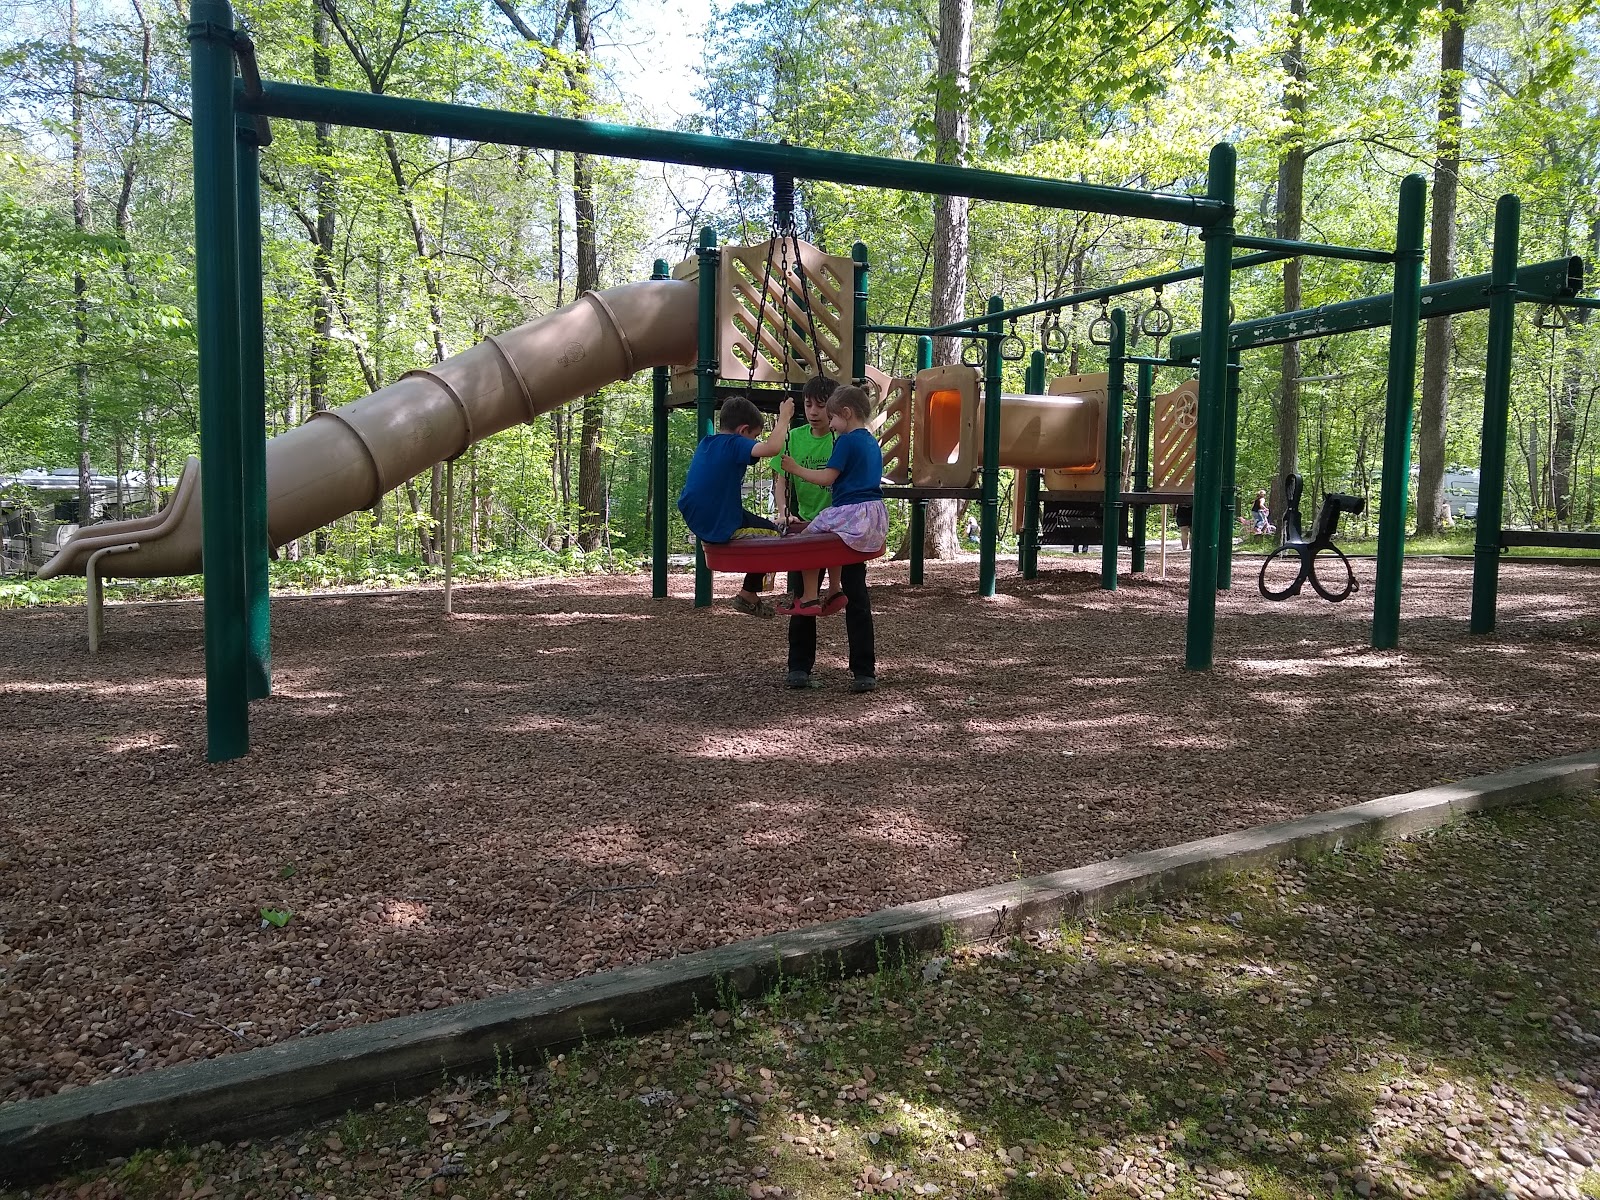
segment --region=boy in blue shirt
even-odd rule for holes
[[[742,486],[745,472],[752,463],[782,455],[794,407],[792,397],[782,400],[772,432],[762,441],[755,440],[765,426],[761,412],[749,398],[735,397],[724,402],[718,413],[718,433],[701,441],[695,450],[677,506],[692,533],[703,543],[717,544],[734,540],[746,530],[780,532],[775,523],[743,507]],[[760,571],[746,574],[743,587],[732,602],[739,612],[765,618],[774,617],[774,608],[759,597],[765,579]]]

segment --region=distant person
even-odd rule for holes
[[[761,412],[746,396],[725,400],[718,413],[718,433],[701,441],[695,450],[677,506],[692,533],[704,544],[722,544],[745,536],[765,536],[782,533],[775,523],[743,507],[742,488],[745,471],[756,461],[781,456],[793,413],[793,399],[785,398],[780,405],[773,430],[763,441],[755,440],[765,427]],[[776,610],[759,596],[765,579],[760,571],[746,574],[743,586],[732,601],[735,610],[754,616],[772,619]]]
[[[783,469],[799,478],[832,489],[831,503],[808,525],[808,533],[836,533],[850,548],[867,554],[883,551],[887,535],[887,513],[881,490],[883,465],[880,444],[866,427],[871,415],[871,402],[861,388],[849,384],[835,389],[827,404],[830,426],[838,438],[826,467],[808,470],[786,455]],[[791,618],[787,685],[798,689],[813,686],[811,673],[814,666],[816,618],[843,609],[850,650],[851,691],[866,692],[876,688],[875,633],[864,562],[840,567],[838,595],[820,596],[820,571],[803,571],[800,596],[782,610]]]
[[[1252,505],[1252,518],[1253,532],[1258,536],[1275,532],[1270,520],[1268,493],[1264,490],[1258,490]]]
[[[1451,506],[1448,502],[1442,504],[1439,517],[1439,524],[1442,529],[1451,529],[1455,527]]]
[[[1185,550],[1189,549],[1193,510],[1192,505],[1185,505],[1179,504],[1175,509],[1181,549]]]
[[[981,532],[981,526],[976,514],[969,512],[965,523],[965,533],[967,541],[975,543],[979,541]]]

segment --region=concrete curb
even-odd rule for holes
[[[1204,879],[1367,841],[1393,839],[1444,825],[1470,813],[1582,792],[1600,784],[1600,750],[1090,865],[917,903],[566,982],[157,1071],[0,1108],[0,1185],[47,1177],[170,1140],[193,1141],[252,1139],[298,1129],[364,1105],[425,1093],[445,1075],[494,1067],[497,1059],[525,1063],[585,1037],[645,1031],[717,1006],[730,989],[742,996],[760,994],[782,977],[812,978],[873,971],[880,963],[942,947],[948,935],[964,941],[1015,934],[1141,897],[1182,889]]]

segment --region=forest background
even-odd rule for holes
[[[1239,147],[1239,231],[1350,244],[1390,246],[1399,178],[1420,171],[1430,179],[1429,281],[1488,271],[1494,198],[1509,191],[1523,198],[1523,262],[1593,252],[1600,235],[1600,94],[1590,0],[1539,5],[1500,0],[1188,0],[1093,6],[1069,0],[752,0],[711,10],[700,63],[651,62],[653,47],[626,44],[644,0],[244,0],[237,7],[269,78],[534,112],[645,124],[1137,188],[1200,193],[1209,146],[1224,139]],[[149,507],[198,445],[185,0],[29,0],[0,11],[0,473],[77,466],[86,494],[90,474],[138,471]],[[683,259],[706,224],[733,243],[765,240],[772,214],[769,179],[281,121],[262,165],[269,434],[570,301],[581,291],[647,277],[653,258]],[[1144,222],[801,181],[801,234],[834,254],[870,247],[872,320],[920,323],[980,312],[990,294],[1015,304],[1200,263],[1196,231]],[[642,375],[477,444],[457,467],[459,550],[487,574],[631,563],[649,552],[649,377]],[[1313,496],[1325,488],[1378,496],[1386,341],[1378,331],[1246,355],[1241,397],[1239,479],[1247,494],[1298,470]],[[1596,525],[1596,364],[1585,312],[1562,329],[1528,309],[1517,325],[1509,520],[1573,528]],[[1481,313],[1426,323],[1412,512],[1425,533],[1441,518],[1446,470],[1477,466],[1486,321]],[[437,564],[445,493],[439,468],[286,550],[275,569],[284,579],[411,578]],[[1383,265],[1317,261],[1240,272],[1234,298],[1240,319],[1390,290]],[[1062,314],[1068,352],[1052,359],[1051,373],[1103,369],[1103,352],[1086,337],[1097,308]],[[674,414],[670,474],[674,495],[693,447],[693,414]],[[910,338],[874,337],[868,353],[887,372],[913,367]],[[1198,285],[1164,295],[1180,330],[1197,326]],[[930,523],[930,553],[953,552],[957,515],[946,505]],[[690,90],[699,103],[677,118],[660,101]],[[1039,346],[1042,316],[1017,331]],[[673,512],[673,549],[689,541]]]

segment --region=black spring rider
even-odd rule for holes
[[[1299,506],[1303,490],[1302,479],[1291,473],[1285,477],[1286,510],[1281,525],[1283,544],[1263,562],[1258,582],[1260,593],[1269,600],[1281,601],[1299,594],[1308,580],[1318,595],[1331,602],[1341,602],[1358,589],[1358,585],[1348,559],[1332,542],[1341,513],[1357,515],[1364,511],[1365,500],[1361,497],[1345,494],[1326,493],[1316,516],[1309,541],[1303,534]],[[1291,553],[1298,555],[1299,571],[1291,584],[1280,589],[1269,586],[1268,573],[1280,557]],[[1342,586],[1328,587],[1318,576],[1319,555],[1325,566],[1329,559],[1336,559],[1342,568]]]

